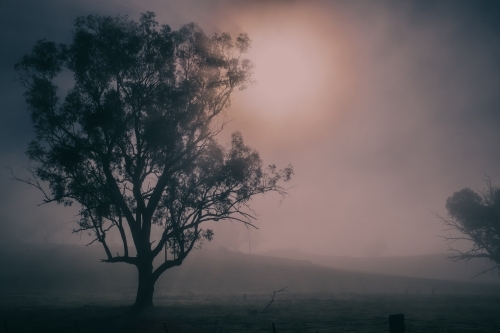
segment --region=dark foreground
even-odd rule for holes
[[[288,292],[276,294],[275,301],[265,312],[261,312],[271,300],[272,294],[236,294],[218,295],[160,296],[155,299],[156,306],[145,313],[134,316],[130,315],[128,304],[132,303],[133,295],[99,295],[55,293],[46,294],[42,292],[31,294],[14,294],[2,293],[0,303],[1,332],[17,333],[26,332],[73,332],[77,333],[98,332],[220,332],[273,332],[273,323],[276,332],[388,332],[388,315],[404,312],[407,332],[500,332],[500,296],[388,294],[314,294]]]

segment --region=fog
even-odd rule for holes
[[[247,31],[254,44],[248,56],[255,64],[255,83],[236,93],[225,118],[230,121],[220,139],[223,143],[233,130],[241,131],[247,143],[259,151],[265,164],[294,165],[295,174],[285,199],[270,194],[253,200],[252,207],[258,212],[257,229],[249,231],[243,226],[226,222],[213,223],[215,238],[208,248],[226,247],[231,250],[256,253],[276,249],[297,249],[303,252],[336,256],[375,256],[418,255],[445,252],[448,246],[439,236],[443,228],[432,212],[446,213],[444,206],[447,198],[462,188],[483,189],[485,175],[490,176],[494,184],[500,184],[498,144],[500,119],[498,89],[500,82],[498,5],[491,1],[255,1],[203,0],[175,1],[166,0],[126,1],[27,1],[3,0],[0,4],[0,94],[2,102],[0,125],[1,193],[0,243],[43,242],[85,244],[88,240],[85,235],[71,234],[74,209],[53,205],[39,207],[42,197],[37,191],[10,179],[9,166],[21,177],[28,162],[24,152],[33,134],[29,116],[13,66],[41,38],[65,43],[70,40],[73,21],[78,16],[91,14],[110,15],[128,15],[135,20],[144,11],[156,11],[158,21],[177,29],[183,23],[196,22],[209,34],[226,31],[234,35]]]

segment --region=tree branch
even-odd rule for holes
[[[270,302],[269,303],[261,312],[263,312],[271,306],[271,305],[274,301],[274,300],[276,293],[283,292],[288,292],[287,287],[285,287],[281,289],[276,291],[273,291],[273,296]]]

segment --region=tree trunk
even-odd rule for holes
[[[135,310],[140,311],[153,306],[153,297],[154,287],[155,281],[153,277],[153,268],[152,263],[148,262],[138,266],[138,287],[134,306]]]

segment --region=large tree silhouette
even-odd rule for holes
[[[455,252],[449,257],[454,260],[464,260],[466,261],[477,258],[485,258],[490,260],[494,265],[488,269],[482,271],[480,274],[500,268],[500,189],[493,186],[489,178],[486,179],[487,188],[478,194],[469,188],[465,188],[455,193],[447,199],[446,207],[448,211],[448,217],[444,217],[437,215],[449,231],[455,232],[458,231],[458,235],[450,234],[447,236],[443,236],[450,244],[450,245],[458,241],[469,241],[472,245],[468,250],[460,250],[454,247],[450,248]]]
[[[153,12],[147,12],[136,22],[124,17],[87,16],[76,19],[71,45],[64,45],[42,40],[16,65],[30,111],[36,135],[28,149],[31,176],[22,180],[44,192],[44,203],[55,202],[66,206],[76,203],[79,207],[77,232],[90,231],[105,250],[107,263],[125,263],[135,265],[138,270],[138,286],[135,307],[141,309],[153,305],[154,284],[163,272],[172,267],[180,265],[192,249],[213,238],[213,231],[201,227],[202,222],[228,219],[250,224],[255,217],[248,204],[253,195],[273,191],[285,195],[281,182],[289,180],[293,172],[290,166],[280,170],[273,165],[263,169],[259,153],[245,145],[240,133],[234,133],[229,147],[222,147],[216,140],[225,122],[220,116],[229,105],[232,92],[236,89],[244,89],[251,76],[251,62],[241,57],[250,47],[249,37],[243,33],[234,39],[226,33],[207,36],[195,23],[188,24],[175,31],[165,25],[159,27]],[[114,255],[106,242],[106,234],[117,229],[123,243],[122,253]],[[166,248],[175,255],[154,268],[152,260]],[[153,224],[162,227],[160,236],[151,232]],[[129,253],[129,245],[135,246],[136,254]],[[73,79],[60,73],[72,73]]]

